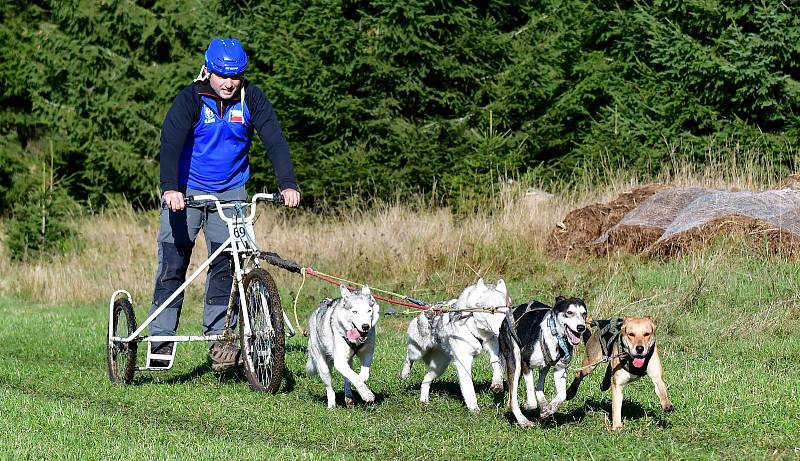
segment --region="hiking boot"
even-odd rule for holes
[[[150,352],[151,356],[156,355],[172,356],[174,344],[173,342],[164,342],[157,345],[151,345],[151,348]],[[171,364],[171,358],[151,358],[148,366],[155,368],[168,368]]]
[[[215,342],[217,341],[211,343],[209,350],[209,355],[212,361],[211,367],[213,371],[222,371],[234,367],[243,366],[243,360],[240,348],[232,342]]]

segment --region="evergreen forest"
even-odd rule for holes
[[[8,0],[2,9],[0,85],[0,214],[7,219],[36,210],[45,202],[48,209],[95,211],[124,200],[146,209],[158,204],[159,136],[162,120],[175,94],[198,74],[209,39],[219,36],[240,38],[251,59],[246,77],[265,91],[275,108],[290,144],[306,207],[359,203],[420,194],[447,205],[480,199],[508,179],[552,189],[610,167],[654,175],[668,161],[703,162],[710,152],[758,155],[787,172],[792,169],[800,126],[800,8],[795,1],[640,0],[485,1],[381,0],[277,0],[268,2],[177,0]],[[274,190],[274,174],[260,142],[253,141],[251,190]]]

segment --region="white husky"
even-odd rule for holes
[[[367,285],[359,291],[351,293],[345,285],[340,285],[341,299],[324,299],[311,314],[308,325],[309,344],[306,371],[310,376],[317,374],[326,386],[328,408],[335,408],[335,393],[332,386],[331,366],[344,377],[345,402],[349,406],[353,403],[351,383],[365,402],[370,403],[374,401],[374,393],[365,385],[368,379],[375,346],[375,326],[379,317],[379,307]],[[355,354],[359,357],[361,369],[357,375],[352,368],[352,361]]]
[[[399,378],[407,379],[410,375],[413,362],[423,358],[429,368],[421,383],[420,402],[428,403],[431,382],[445,371],[451,361],[455,360],[461,392],[467,407],[472,413],[478,413],[479,409],[472,379],[472,364],[475,357],[484,349],[489,353],[492,372],[492,391],[503,392],[503,366],[499,349],[498,336],[501,325],[511,304],[504,280],[500,279],[496,285],[487,284],[481,279],[472,285],[466,288],[457,299],[446,303],[453,310],[463,309],[486,308],[486,311],[433,313],[429,311],[424,312],[411,321],[407,331],[408,340],[407,355]],[[499,308],[492,312],[488,312],[492,308]]]

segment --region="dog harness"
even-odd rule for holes
[[[601,347],[604,358],[610,359],[613,343],[621,339],[621,327],[623,322],[622,318],[618,317],[606,320],[597,320],[593,321],[599,326],[598,333]]]
[[[557,356],[553,358],[550,353],[549,349],[546,344],[543,335],[540,335],[540,341],[539,341],[545,363],[549,366],[553,366],[560,362],[566,366],[571,361],[571,347],[567,344],[563,335],[558,333],[555,321],[555,314],[551,311],[548,315],[548,325],[551,334],[557,338],[559,349]]]
[[[644,358],[644,362],[642,366],[638,368],[633,366],[632,360],[633,356],[626,349],[623,342],[621,340],[621,335],[620,337],[620,351],[626,354],[622,363],[622,368],[631,374],[639,376],[643,376],[647,374],[647,369],[650,359],[654,353],[655,347],[651,347],[647,353]]]

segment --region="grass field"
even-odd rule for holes
[[[377,396],[376,404],[326,410],[322,382],[304,376],[306,339],[293,337],[287,344],[287,377],[278,395],[254,394],[240,372],[212,373],[203,344],[180,345],[175,369],[161,373],[137,373],[131,386],[112,386],[106,376],[105,349],[108,301],[74,304],[35,303],[4,297],[0,302],[0,459],[678,459],[800,459],[800,371],[800,343],[796,334],[800,321],[800,265],[777,257],[754,254],[725,240],[705,252],[666,263],[624,256],[568,263],[535,259],[530,276],[507,280],[513,301],[548,300],[557,294],[584,296],[595,319],[621,314],[649,314],[655,317],[667,385],[677,412],[664,415],[648,380],[627,386],[623,411],[625,426],[620,433],[609,432],[610,395],[599,391],[600,372],[588,377],[575,400],[564,404],[556,416],[527,431],[512,424],[504,408],[504,399],[488,391],[490,373],[485,355],[476,364],[475,375],[481,413],[474,417],[463,407],[453,367],[433,385],[430,405],[417,402],[422,370],[417,363],[410,383],[397,380],[404,353],[404,330],[409,317],[384,317],[380,320],[376,356],[369,385]],[[334,286],[309,280],[299,299],[302,323],[316,298],[337,292]],[[201,309],[195,300],[184,308],[183,332],[199,332]],[[290,311],[300,279],[282,278],[284,306]],[[134,299],[139,321],[146,316],[142,299]],[[339,377],[337,399],[343,401]]]
[[[610,395],[599,392],[600,370],[585,380],[575,400],[564,404],[556,416],[527,431],[512,424],[505,410],[505,398],[490,393],[488,360],[482,355],[474,370],[481,414],[470,415],[461,401],[455,371],[451,368],[433,385],[430,405],[418,403],[421,368],[418,363],[409,383],[397,380],[405,350],[406,315],[380,318],[377,349],[369,385],[378,397],[375,404],[343,409],[341,378],[337,378],[339,409],[327,411],[323,383],[304,375],[306,340],[301,337],[287,341],[287,375],[277,396],[252,393],[241,372],[212,373],[204,344],[180,344],[175,369],[160,373],[137,373],[131,386],[111,386],[106,373],[107,298],[115,288],[130,290],[139,320],[144,319],[152,286],[157,215],[123,208],[80,219],[81,244],[75,251],[44,260],[13,264],[0,248],[0,454],[0,459],[583,459],[800,459],[800,340],[800,264],[727,237],[699,252],[669,262],[624,255],[566,262],[544,254],[546,236],[570,209],[612,198],[642,183],[623,175],[608,183],[579,185],[544,202],[530,202],[516,189],[498,194],[498,209],[461,216],[421,204],[411,207],[395,204],[331,215],[266,209],[255,229],[274,251],[316,269],[431,301],[448,299],[481,275],[491,282],[504,276],[514,302],[550,301],[557,295],[583,297],[594,319],[622,315],[652,315],[658,325],[658,339],[674,413],[664,415],[650,383],[644,379],[625,388],[624,430],[609,432]],[[698,172],[676,164],[661,181],[678,185],[759,190],[778,182],[777,173],[755,174],[764,169],[713,163]],[[337,288],[313,278],[301,283],[298,275],[275,273],[289,317],[296,297],[301,324],[321,297],[337,295]],[[188,291],[179,333],[200,334],[200,289]],[[202,241],[194,252],[205,253]]]

